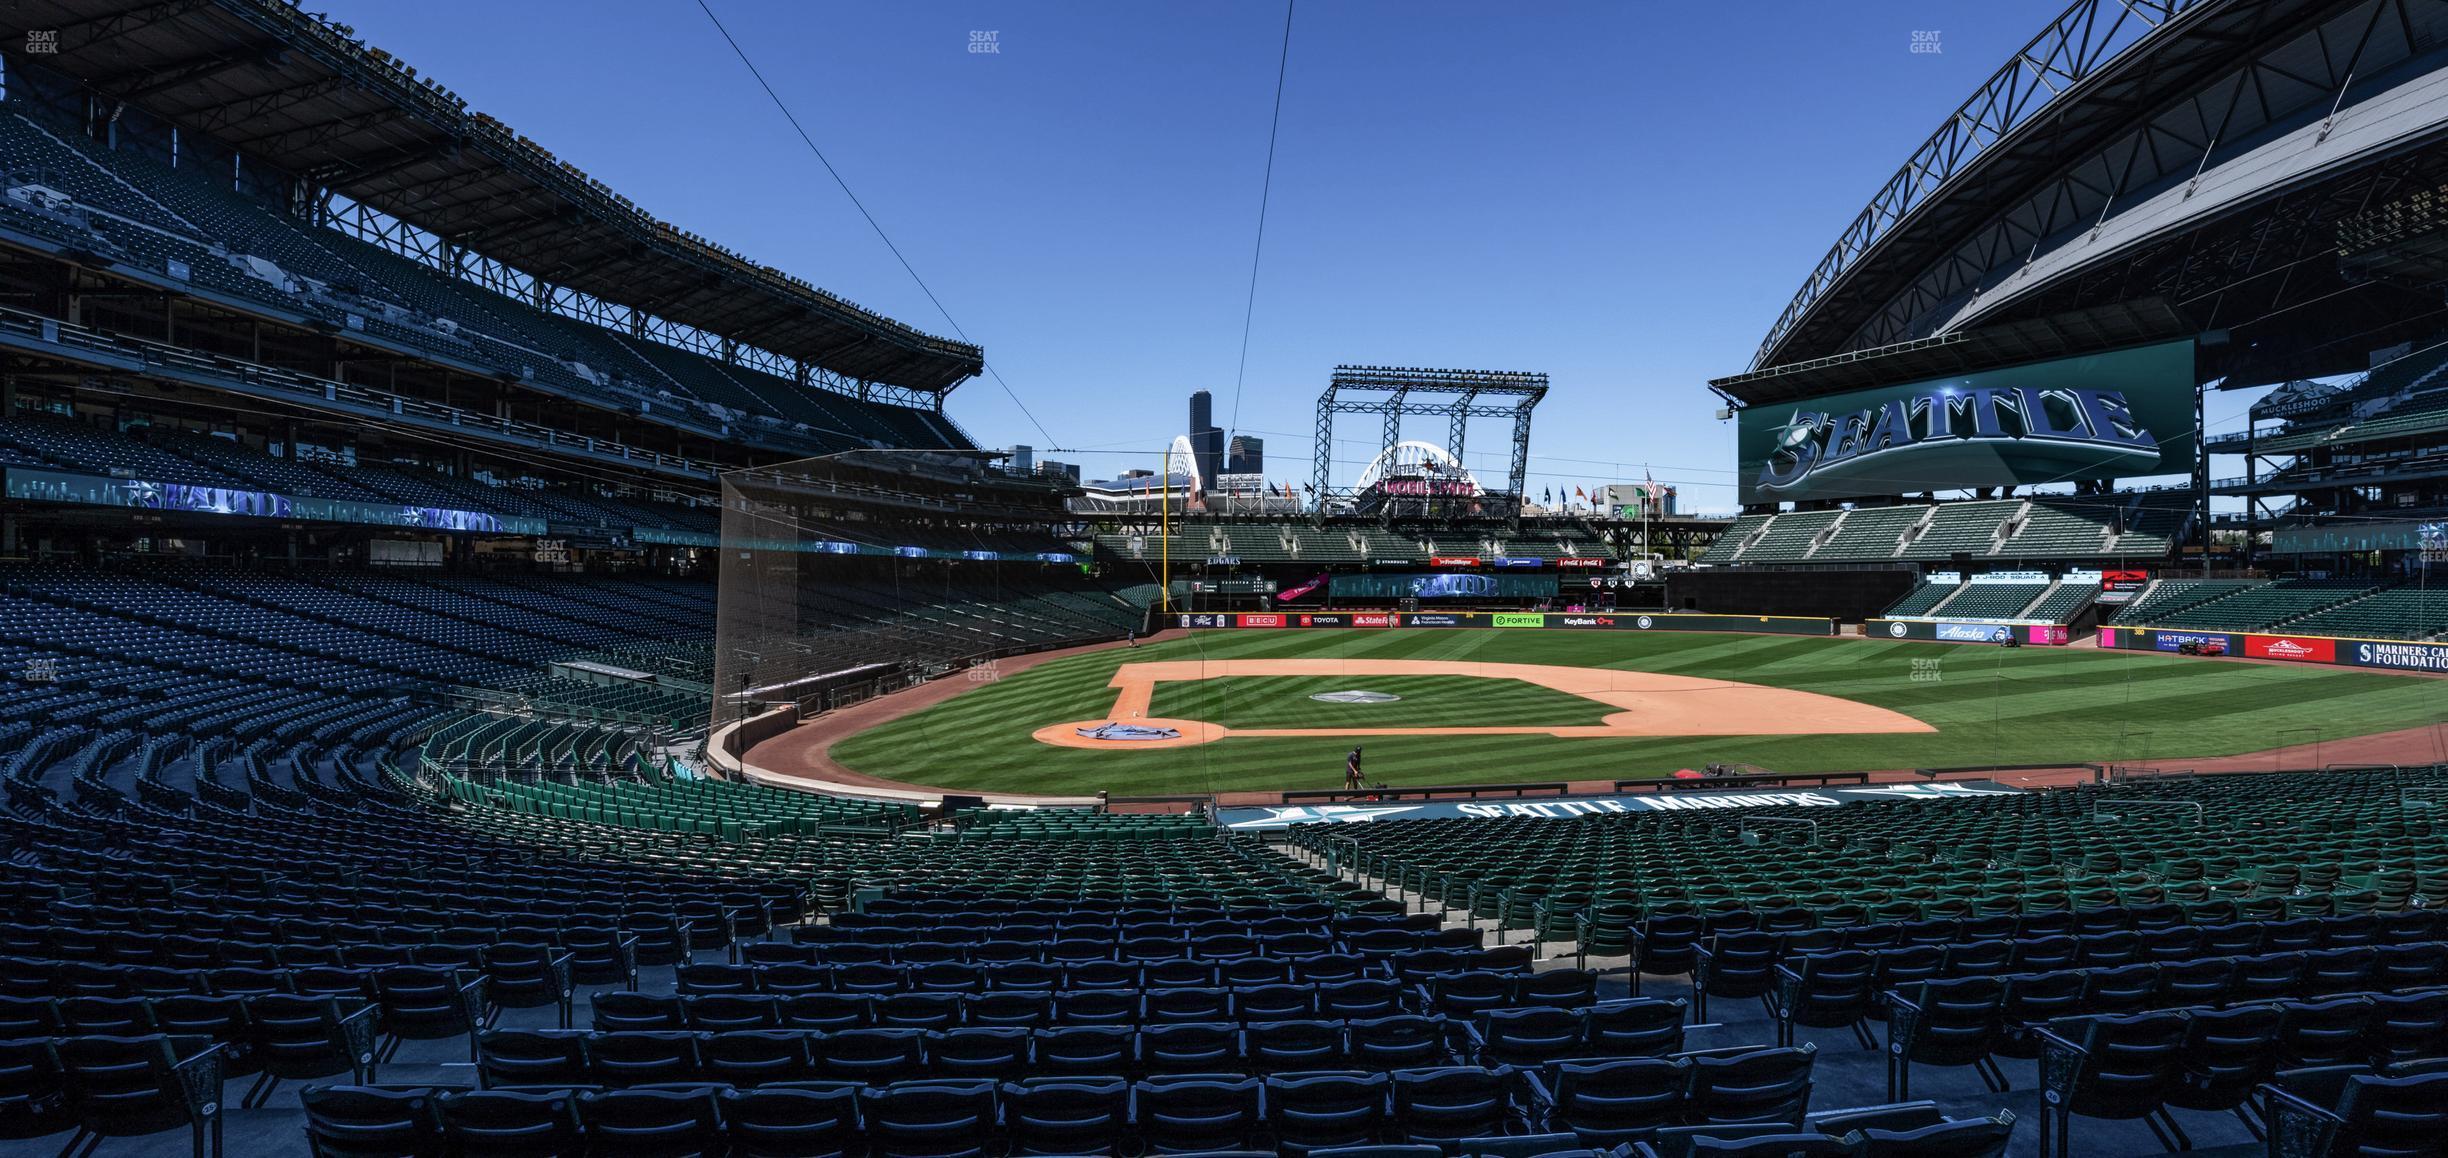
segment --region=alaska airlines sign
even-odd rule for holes
[[[1838,395],[1797,406],[1745,410],[1739,434],[1747,503],[2150,475],[2184,468],[2192,453],[2192,349],[2189,341]]]

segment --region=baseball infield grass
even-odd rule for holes
[[[1351,657],[1527,663],[1645,671],[1745,682],[1848,698],[1901,712],[1934,726],[1932,733],[1837,736],[1745,736],[1741,720],[1727,720],[1725,736],[1579,740],[1544,736],[1373,736],[1365,739],[1370,777],[1393,785],[1656,777],[1712,761],[1746,762],[1786,772],[2081,761],[2130,762],[2227,755],[2448,721],[2448,686],[2437,680],[2324,667],[2225,662],[2088,647],[2004,649],[1984,646],[1706,633],[1289,630],[1203,633],[1167,643],[1066,656],[837,742],[831,755],[846,767],[875,776],[960,789],[1067,794],[1108,790],[1118,795],[1340,787],[1349,737],[1231,737],[1192,747],[1144,751],[1063,749],[1035,742],[1029,733],[1056,722],[1102,718],[1115,703],[1108,681],[1121,663],[1165,660]],[[1578,698],[1509,680],[1427,677],[1328,680],[1253,677],[1163,687],[1153,706],[1163,715],[1240,727],[1451,726],[1589,722],[1518,714],[1563,711],[1546,697]],[[1331,705],[1307,699],[1319,690],[1402,691],[1414,679],[1431,714],[1397,721],[1376,713],[1414,703]]]
[[[1616,709],[1587,698],[1510,678],[1483,679],[1465,676],[1319,677],[1258,677],[1159,683],[1149,711],[1156,717],[1203,720],[1238,729],[1399,727],[1430,727],[1499,722],[1529,725],[1595,725]],[[1400,697],[1392,702],[1362,703],[1320,702],[1311,696],[1342,691],[1367,691]]]

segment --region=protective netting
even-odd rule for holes
[[[803,716],[1029,652],[1120,638],[1144,625],[1145,606],[1083,572],[1084,556],[1051,525],[1042,495],[933,477],[901,486],[872,464],[813,459],[724,475],[714,667],[714,725],[718,728],[779,703],[795,703]]]
[[[827,489],[823,473],[791,464],[724,475],[715,643],[715,726],[787,701],[808,712],[904,685],[945,660],[940,640],[918,640],[919,624],[894,612],[910,601],[910,588],[925,588],[934,569],[898,551],[929,552],[922,546],[895,547],[889,540],[917,538],[907,529],[862,536],[855,528],[874,521],[872,512],[847,508]]]

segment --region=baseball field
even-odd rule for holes
[[[1058,658],[1004,677],[982,671],[956,696],[835,742],[831,758],[857,773],[903,782],[986,792],[1151,794],[1340,787],[1345,752],[1362,744],[1369,778],[1392,785],[1658,777],[1717,760],[1802,772],[2082,761],[2132,763],[2223,756],[2448,722],[2448,685],[2438,679],[2075,647],[2010,649],[1930,643],[1706,633],[1474,630],[1221,631]]]

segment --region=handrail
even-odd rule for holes
[[[346,402],[354,406],[431,420],[448,426],[491,433],[568,452],[581,453],[639,463],[712,480],[718,472],[711,464],[528,423],[398,395],[285,369],[197,351],[144,338],[111,333],[9,307],[0,307],[0,333],[20,335],[38,343],[134,361],[147,369],[170,370],[279,391],[325,402]]]
[[[1744,773],[1694,779],[1648,778],[1615,780],[1612,788],[1617,792],[1653,792],[1699,791],[1738,787],[1777,786],[1808,784],[1824,786],[1831,783],[1866,784],[1870,782],[1870,772],[1763,772]]]
[[[1748,844],[1759,844],[1759,836],[1751,831],[1754,825],[1802,825],[1808,829],[1810,842],[1814,845],[1819,844],[1819,827],[1817,822],[1803,818],[1745,815],[1741,820],[1737,830],[1739,839]]]
[[[2124,819],[2122,813],[2116,810],[2130,806],[2153,807],[2175,807],[2188,808],[2192,811],[2194,828],[2202,828],[2206,823],[2206,811],[2199,801],[2164,798],[2145,798],[2113,798],[2094,802],[2090,818],[2095,822],[2104,819]]]
[[[1567,795],[1572,788],[1568,782],[1528,782],[1515,784],[1436,785],[1405,788],[1381,788],[1284,791],[1280,795],[1283,803],[1290,804],[1300,801],[1340,802],[1344,801],[1373,802],[1394,799],[1432,799],[1456,796],[1474,799],[1490,796],[1517,798],[1533,795]]]

